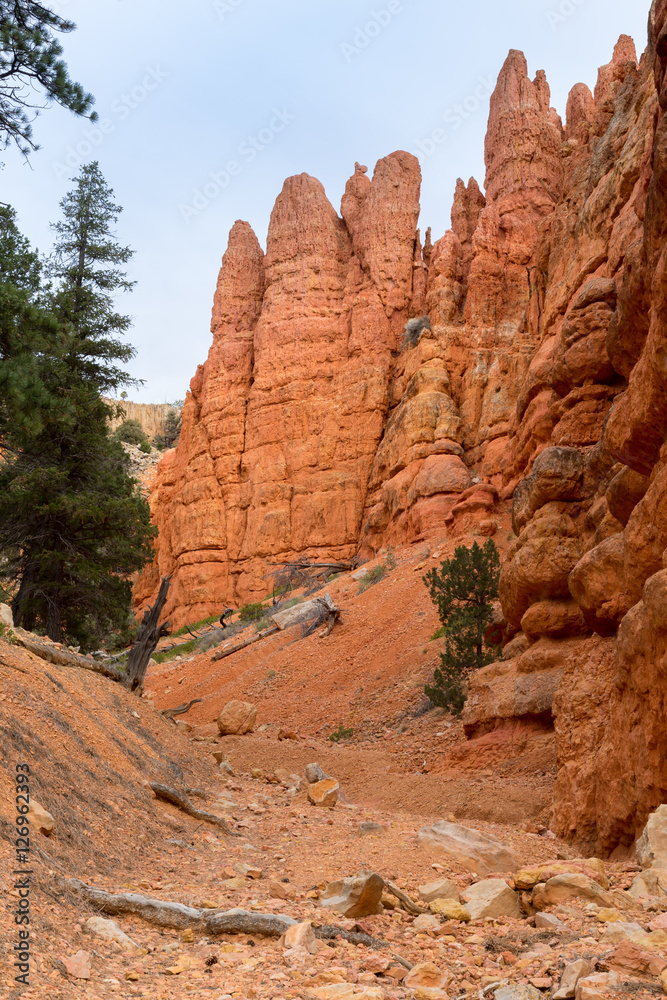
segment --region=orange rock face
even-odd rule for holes
[[[653,6],[648,50],[638,63],[633,41],[622,35],[593,92],[580,83],[571,90],[564,127],[553,108],[543,71],[530,80],[523,53],[510,51],[491,99],[484,195],[475,180],[457,182],[450,230],[433,244],[418,232],[420,173],[416,159],[402,151],[378,161],[372,177],[357,163],[337,214],[319,182],[305,174],[288,179],[273,208],[265,255],[248,224],[235,224],[221,270],[213,311],[211,352],[191,382],[179,446],[161,462],[151,503],[160,532],[155,562],[136,584],[137,603],[148,602],[164,572],[174,576],[168,614],[177,624],[268,593],[272,566],[297,556],[344,558],[427,537],[434,530],[494,532],[496,499],[514,497],[514,532],[500,579],[508,660],[482,670],[471,686],[465,726],[472,735],[513,723],[556,727],[559,770],[553,829],[600,851],[630,842],[652,808],[667,797],[667,738],[664,733],[667,650],[660,614],[667,545],[667,102],[667,0]]]

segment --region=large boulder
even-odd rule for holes
[[[437,850],[453,858],[472,870],[482,875],[494,872],[515,872],[519,866],[518,860],[511,850],[501,843],[476,831],[457,824],[441,821],[431,826],[423,827],[418,833],[418,841],[421,846]]]
[[[667,805],[663,804],[651,814],[637,843],[636,848],[637,857],[643,868],[658,868],[663,869],[667,868]]]
[[[320,896],[320,905],[337,911],[345,917],[358,918],[383,913],[383,907],[381,901],[382,895],[385,885],[384,881],[377,873],[361,873],[356,876],[335,881],[327,886]]]
[[[257,708],[253,704],[236,700],[232,700],[226,704],[217,720],[218,729],[222,735],[242,735],[251,732],[254,727],[257,716]]]
[[[14,628],[13,616],[12,611],[9,605],[0,602],[0,624],[4,624],[10,628]]]
[[[616,899],[609,893],[605,891],[593,880],[582,874],[575,873],[559,875],[549,879],[546,883],[538,883],[534,888],[531,901],[532,906],[537,910],[543,910],[549,906],[561,904],[575,898],[583,898],[602,907],[615,907]]]
[[[486,879],[472,885],[467,889],[462,898],[473,920],[488,917],[493,918],[504,916],[520,918],[522,914],[517,895],[503,879]]]

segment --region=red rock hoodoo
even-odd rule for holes
[[[485,152],[485,195],[474,179],[456,184],[451,230],[431,246],[430,229],[422,246],[418,225],[420,172],[417,159],[402,151],[378,161],[372,179],[358,163],[336,214],[319,182],[305,174],[286,180],[271,217],[265,255],[249,225],[236,222],[224,257],[213,309],[213,346],[190,384],[179,446],[161,462],[151,504],[160,531],[155,562],[136,584],[137,602],[149,600],[163,572],[174,575],[168,611],[178,624],[267,593],[269,566],[299,555],[340,558],[414,540],[467,517],[487,518],[498,496],[513,500],[514,534],[500,580],[507,657],[476,675],[464,718],[470,736],[528,717],[555,724],[559,768],[553,829],[591,849],[606,851],[631,843],[651,809],[667,799],[667,628],[664,611],[667,589],[667,240],[667,0],[655,0],[650,19],[648,48],[639,63],[632,40],[622,35],[608,64],[600,69],[594,95],[581,83],[570,92],[565,126],[553,108],[543,71],[531,81],[523,53],[510,51],[492,96]]]

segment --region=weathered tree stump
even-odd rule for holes
[[[151,657],[160,639],[169,634],[170,625],[168,621],[159,627],[158,623],[166,601],[172,577],[163,577],[157,599],[154,605],[146,611],[135,642],[128,656],[125,685],[129,690],[142,692],[145,674]]]

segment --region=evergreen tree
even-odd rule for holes
[[[120,442],[109,433],[110,408],[100,397],[130,381],[117,364],[133,356],[133,350],[115,335],[129,327],[129,319],[114,312],[113,292],[132,287],[116,264],[129,260],[132,251],[117,245],[110,227],[120,213],[96,163],[83,168],[74,189],[61,204],[65,218],[54,227],[58,235],[51,270],[59,285],[42,294],[40,306],[56,335],[43,338],[40,349],[39,386],[43,397],[35,426],[6,419],[0,440],[5,456],[0,469],[0,575],[15,581],[13,608],[16,623],[30,629],[43,629],[53,640],[73,639],[88,648],[98,643],[108,631],[124,627],[131,603],[130,575],[150,560],[152,536],[148,506],[129,474],[129,464]],[[0,266],[7,271],[13,257],[8,239],[8,264]],[[13,358],[23,350],[14,340]]]
[[[498,550],[490,538],[482,548],[475,542],[471,549],[464,546],[456,547],[453,559],[443,561],[439,569],[431,569],[423,579],[437,608],[442,626],[437,634],[445,636],[445,647],[441,655],[441,666],[435,670],[433,686],[425,686],[425,692],[434,704],[449,709],[456,715],[460,715],[466,700],[465,683],[472,672],[498,659],[498,648],[487,643],[485,634],[492,620],[492,601],[497,598],[500,573],[500,562]]]
[[[0,206],[0,441],[4,438],[10,425],[16,430],[40,431],[47,412],[63,411],[63,397],[50,395],[44,377],[49,358],[62,342],[57,320],[41,303],[41,265],[37,254],[18,230],[14,209]]]
[[[75,29],[75,25],[52,11],[49,6],[29,0],[0,0],[0,148],[5,148],[14,142],[24,155],[38,148],[33,139],[31,118],[38,116],[40,106],[35,103],[37,93],[41,91],[49,102],[55,102],[79,115],[88,117],[94,122],[98,116],[90,111],[95,99],[70,79],[66,65],[61,58],[63,48],[54,36],[54,32],[68,33]]]

